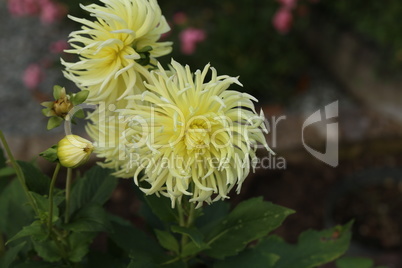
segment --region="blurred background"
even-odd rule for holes
[[[256,170],[246,182],[240,195],[231,197],[234,203],[249,197],[263,195],[266,200],[294,209],[297,213],[289,217],[277,232],[290,242],[295,242],[302,231],[311,228],[320,229],[354,219],[354,237],[348,255],[371,257],[377,265],[402,268],[402,90],[402,32],[399,22],[402,12],[402,3],[397,0],[379,1],[371,0],[335,0],[243,0],[197,1],[191,4],[177,0],[160,0],[159,4],[172,29],[163,39],[174,41],[173,53],[159,60],[166,66],[171,57],[183,64],[188,64],[194,69],[203,68],[208,62],[217,69],[219,74],[238,76],[244,87],[235,89],[252,94],[259,99],[257,106],[264,111],[270,130],[267,141],[277,155],[269,158],[266,152],[260,151],[265,166]],[[68,34],[80,26],[65,18],[68,13],[80,17],[88,16],[79,10],[79,2],[86,4],[96,1],[58,0],[5,0],[0,2],[0,127],[5,133],[17,158],[31,161],[42,151],[54,144],[63,136],[63,128],[46,132],[47,119],[41,115],[40,102],[51,99],[53,84],[63,85],[72,91],[78,90],[63,77],[59,58],[70,59],[63,51],[67,46]],[[132,191],[127,191],[132,185],[132,181],[122,181],[108,205],[110,209],[128,218],[134,218],[138,205]],[[339,133],[339,163],[334,167],[322,162],[307,151],[306,146],[325,154],[327,138],[335,137]],[[315,112],[337,101],[338,117],[303,127],[305,120]],[[330,133],[326,123],[338,123],[338,132]],[[51,167],[38,158],[39,165],[50,172]],[[82,127],[75,132],[83,133]]]

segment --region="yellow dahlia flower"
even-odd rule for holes
[[[81,30],[75,31],[70,34],[69,44],[73,47],[65,52],[79,55],[79,62],[69,63],[62,60],[62,64],[66,67],[65,76],[74,82],[82,89],[90,90],[87,103],[96,104],[100,102],[112,103],[126,95],[134,94],[135,85],[137,80],[142,80],[140,74],[146,78],[149,74],[147,69],[158,62],[154,58],[171,53],[171,42],[158,42],[160,35],[170,30],[165,18],[161,14],[160,8],[155,0],[100,0],[104,5],[92,4],[80,7],[97,19],[94,21],[68,16],[73,20],[82,24]]]
[[[75,135],[68,135],[59,141],[57,148],[57,155],[61,165],[65,167],[71,168],[75,168],[85,163],[89,158],[93,150],[93,146],[91,142],[79,136]]]
[[[126,177],[132,177],[134,172],[135,168],[125,157],[129,157],[129,152],[127,147],[125,138],[122,134],[127,127],[127,123],[125,119],[116,112],[113,106],[112,107],[101,104],[96,111],[89,115],[90,123],[86,125],[86,130],[88,134],[94,142],[95,148],[94,152],[96,153],[99,158],[104,158],[104,161],[98,163],[100,166],[116,170],[122,169],[126,172],[116,172],[116,176],[125,178]],[[122,101],[118,103],[117,109],[121,103],[126,103]]]
[[[148,90],[141,94],[125,97],[130,102],[126,108],[118,111],[125,117],[126,129],[121,133],[125,141],[126,151],[130,153],[125,166],[121,166],[119,175],[124,172],[133,173],[135,183],[139,185],[140,180],[149,184],[149,188],[140,188],[147,194],[161,194],[170,198],[173,206],[185,195],[191,196],[190,202],[194,202],[201,206],[204,201],[208,203],[228,197],[229,192],[235,185],[238,193],[244,180],[255,163],[257,144],[261,144],[268,150],[272,152],[267,145],[263,132],[267,132],[262,111],[258,116],[252,101],[258,101],[249,94],[227,89],[233,83],[241,85],[236,77],[218,76],[216,70],[207,65],[202,71],[198,70],[193,74],[188,66],[184,67],[172,60],[172,72],[166,72],[159,64],[159,69],[151,72],[151,80],[145,84]],[[211,70],[211,79],[204,82],[209,70]]]

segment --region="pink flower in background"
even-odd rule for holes
[[[11,14],[15,16],[17,16],[36,15],[40,13],[40,8],[41,10],[40,3],[36,0],[8,0],[8,9]]]
[[[59,54],[63,53],[66,48],[67,50],[69,46],[67,41],[63,40],[59,40],[59,41],[54,42],[50,44],[49,48],[50,52],[55,54]]]
[[[51,0],[8,0],[8,9],[11,14],[15,16],[31,16],[38,15],[43,23],[52,23],[61,19],[67,14],[67,7],[58,2]]]
[[[32,90],[36,89],[43,79],[44,75],[43,71],[40,65],[36,64],[30,64],[25,70],[23,76],[23,82],[26,87]]]
[[[290,10],[286,8],[280,8],[275,14],[272,22],[274,27],[279,33],[284,34],[288,33],[291,27],[293,22],[293,18],[292,14]]]
[[[181,25],[185,24],[188,20],[188,19],[187,15],[183,12],[176,12],[173,16],[173,22],[177,25]]]
[[[49,0],[40,0],[41,4],[41,8],[40,17],[42,23],[49,24],[60,20],[67,15],[68,11],[66,7],[63,5],[57,2]]]
[[[184,54],[189,55],[194,53],[196,48],[196,44],[205,40],[206,39],[206,35],[205,31],[201,29],[191,28],[187,28],[181,32],[179,36],[181,43],[181,52]]]
[[[289,9],[292,9],[296,7],[297,3],[298,0],[278,0],[279,2],[282,6],[283,7],[285,7]]]

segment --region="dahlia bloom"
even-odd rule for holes
[[[104,161],[98,163],[101,167],[117,170],[124,170],[124,172],[120,171],[115,173],[116,176],[124,178],[132,177],[136,167],[126,158],[129,157],[129,152],[127,147],[125,138],[122,134],[127,127],[127,123],[125,119],[116,112],[115,110],[127,104],[125,101],[119,101],[116,106],[114,105],[107,105],[102,104],[92,113],[87,117],[91,121],[85,128],[87,133],[94,142],[94,153],[100,158],[104,158]]]
[[[198,70],[193,74],[188,66],[183,66],[172,60],[171,71],[165,71],[161,66],[150,74],[151,78],[145,85],[147,89],[141,94],[125,97],[129,101],[126,108],[118,110],[120,116],[124,116],[124,125],[120,142],[124,142],[125,152],[129,154],[124,163],[114,163],[118,170],[116,175],[133,176],[136,184],[145,181],[149,188],[140,188],[147,194],[160,194],[170,198],[173,208],[176,202],[180,202],[183,195],[191,196],[190,202],[194,202],[201,206],[204,201],[208,203],[227,198],[230,191],[235,185],[238,193],[244,180],[255,163],[257,144],[261,144],[272,153],[265,140],[263,132],[267,132],[262,111],[258,116],[252,101],[258,101],[248,94],[226,89],[234,83],[241,85],[236,77],[218,76],[216,70],[207,65],[202,71]],[[204,82],[209,70],[211,70],[211,79]]]
[[[171,49],[171,42],[158,42],[159,37],[170,29],[160,10],[156,0],[100,0],[105,6],[92,4],[80,7],[97,19],[94,21],[68,16],[73,20],[83,25],[80,30],[71,32],[69,42],[73,48],[65,52],[79,55],[79,61],[74,63],[62,62],[66,68],[65,76],[74,82],[82,89],[86,89],[90,91],[87,103],[96,104],[101,101],[108,103],[113,103],[126,95],[135,93],[135,85],[137,80],[141,80],[140,73],[146,78],[149,74],[147,69],[157,64],[155,58],[170,53]]]

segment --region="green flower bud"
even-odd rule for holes
[[[89,158],[94,148],[91,142],[79,136],[75,135],[68,135],[61,139],[58,144],[57,155],[61,165],[65,167],[71,168],[75,168],[85,163]]]
[[[63,96],[54,102],[53,106],[53,110],[57,116],[61,116],[59,117],[65,118],[68,113],[73,107],[73,105],[70,100],[70,97],[63,92],[64,94]]]

